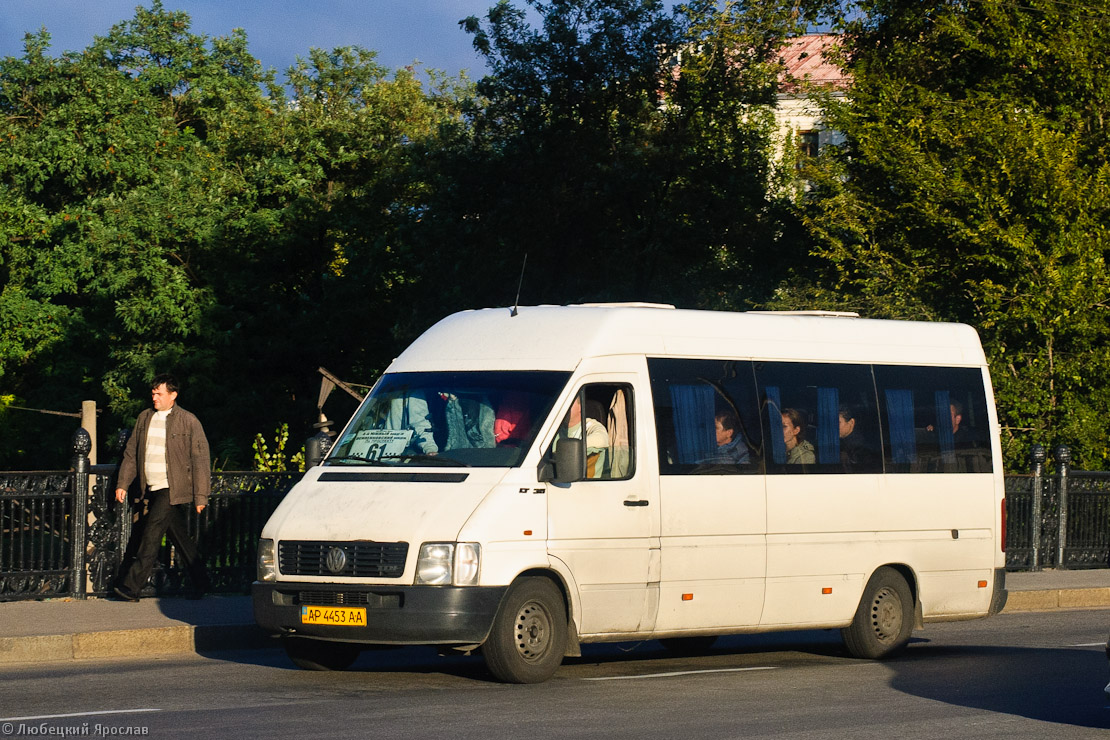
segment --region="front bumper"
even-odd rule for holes
[[[301,636],[364,644],[428,644],[451,645],[478,644],[484,642],[507,587],[394,586],[292,582],[255,582],[251,585],[255,621],[265,630],[274,634],[295,634]],[[366,626],[342,626],[301,624],[302,605],[360,606],[366,608]]]

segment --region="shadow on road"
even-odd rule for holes
[[[1104,651],[1080,648],[1035,648],[967,646],[936,646],[921,641],[887,664],[895,673],[890,686],[907,694],[959,706],[1018,716],[1041,721],[1080,727],[1110,728],[1110,713],[1103,690],[1107,679],[1107,660]]]
[[[928,639],[914,638],[903,655],[881,663],[891,673],[890,686],[904,694],[956,706],[1082,728],[1110,728],[1110,711],[1102,691],[1107,679],[1107,662],[1103,651],[1086,648],[1036,648],[935,645]],[[866,663],[847,656],[838,630],[723,636],[710,648],[694,655],[676,656],[656,641],[583,645],[583,656],[567,659],[553,681],[576,681],[593,676],[632,676],[665,673],[713,673],[755,665],[784,667],[794,665]],[[433,647],[401,647],[365,650],[349,671],[354,673],[438,675],[449,681],[496,683],[479,654],[440,656]],[[283,670],[298,671],[273,641],[274,650],[211,653],[212,658],[274,667]]]

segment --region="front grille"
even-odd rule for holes
[[[401,608],[401,595],[388,593],[333,591],[300,591],[297,597],[297,605],[314,606],[364,606],[374,608]]]
[[[279,568],[282,575],[397,578],[403,574],[408,550],[408,542],[387,543],[364,541],[343,542],[323,541],[279,541]],[[343,567],[332,571],[337,559],[333,557],[329,565],[329,556],[334,548],[343,552]]]

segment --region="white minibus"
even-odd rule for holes
[[[912,629],[926,622],[980,618],[1000,611],[1005,602],[1004,489],[997,418],[986,360],[976,332],[967,325],[877,320],[833,312],[740,313],[682,310],[650,303],[484,309],[453,314],[427,330],[387,368],[318,467],[311,468],[277,508],[261,534],[253,602],[257,623],[281,639],[295,664],[311,669],[344,669],[368,646],[421,644],[465,652],[480,649],[493,675],[506,682],[543,682],[584,643],[655,639],[675,650],[705,647],[722,634],[839,627],[849,655],[880,659],[906,646]]]

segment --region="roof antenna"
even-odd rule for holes
[[[510,316],[514,317],[518,315],[518,310],[521,290],[524,273],[527,261],[527,253],[525,253],[520,276],[518,283],[518,289],[514,306],[511,310]]]

